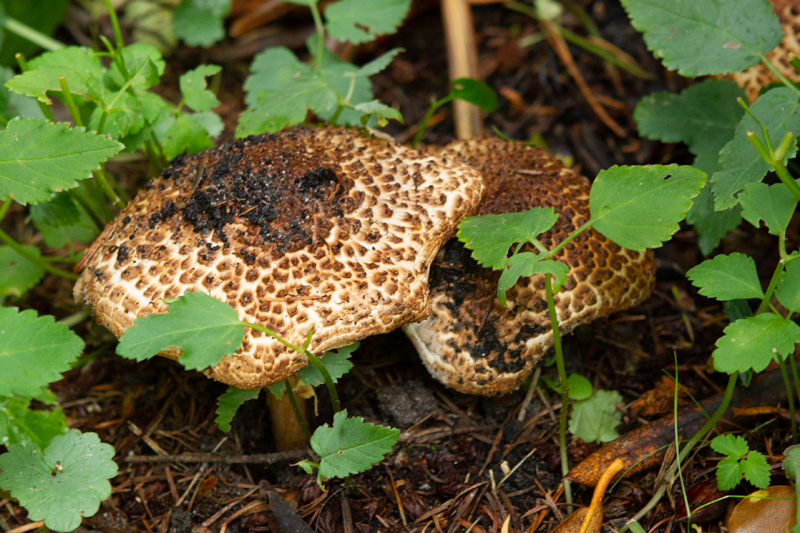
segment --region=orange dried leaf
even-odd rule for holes
[[[794,489],[788,486],[771,486],[766,489],[754,492],[735,506],[727,522],[729,533],[749,533],[788,532],[795,524],[796,503]]]

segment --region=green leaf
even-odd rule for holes
[[[389,65],[396,55],[397,55],[405,50],[401,48],[394,48],[369,62],[358,69],[358,76],[369,77],[382,71]]]
[[[686,89],[680,94],[665,92],[655,93],[641,99],[634,110],[634,117],[641,135],[666,142],[683,142],[687,144],[691,152],[696,155],[706,152],[711,152],[717,155],[719,151],[734,135],[735,129],[744,112],[735,99],[745,96],[745,92],[736,83],[726,80],[705,80]]]
[[[14,72],[10,69],[6,67],[0,67],[0,115],[8,120],[16,116],[24,118],[37,119],[43,118],[43,115],[35,99],[11,92],[4,84],[14,77]]]
[[[723,310],[729,321],[733,322],[742,318],[747,318],[753,316],[753,313],[747,300],[732,300],[723,302]]]
[[[737,460],[745,455],[749,452],[749,447],[745,439],[740,436],[736,436],[731,434],[724,434],[716,437],[711,441],[710,446],[713,450],[720,454],[732,457]]]
[[[758,276],[754,259],[749,256],[739,253],[734,253],[729,255],[719,255],[712,259],[705,261],[689,270],[687,276],[699,290],[701,295],[716,299],[721,301],[754,298],[762,298],[764,294]]]
[[[37,318],[36,311],[28,310],[20,312],[14,307],[1,307],[0,312],[0,374],[3,378],[0,382],[0,395],[9,396],[16,394],[25,397],[33,397],[38,395],[43,387],[54,381],[61,379],[61,373],[69,369],[70,363],[78,357],[83,349],[84,343],[79,337],[62,324],[56,323],[53,316],[47,315]]]
[[[732,489],[738,485],[741,479],[742,467],[737,457],[727,457],[718,463],[716,475],[718,488],[723,491]]]
[[[771,167],[764,161],[746,135],[750,131],[762,137],[760,127],[749,114],[745,114],[736,129],[734,138],[727,143],[720,152],[720,163],[724,169],[712,175],[711,181],[717,209],[724,209],[734,206],[737,202],[736,194],[749,183],[761,181]],[[781,141],[787,131],[796,132],[800,131],[800,102],[795,91],[784,86],[767,92],[751,105],[750,109],[766,128],[772,141],[776,143]],[[785,161],[794,157],[797,149],[796,138],[786,155]]]
[[[2,0],[1,4],[5,13],[1,18],[12,18],[51,37],[64,20],[69,0],[37,0],[35,4],[14,0]],[[16,65],[15,54],[20,52],[25,57],[32,57],[38,51],[39,46],[23,37],[9,31],[0,37],[2,44],[2,53],[0,53],[0,64],[7,65]]]
[[[786,230],[797,205],[797,201],[787,187],[782,182],[770,186],[764,183],[748,183],[738,198],[742,208],[742,217],[756,227],[758,227],[762,219],[772,235],[779,235]]]
[[[388,123],[386,119],[393,119],[403,123],[403,115],[397,110],[388,106],[377,100],[372,100],[372,101],[359,104],[353,107],[354,110],[362,114],[361,122],[365,125],[372,116],[377,116],[379,125],[384,126]]]
[[[127,90],[114,91],[103,95],[102,100],[106,106],[108,112],[103,123],[102,133],[115,139],[119,139],[128,135],[137,133],[142,130],[146,123],[139,98],[131,96]],[[89,128],[99,132],[100,121],[104,113],[100,106],[94,108],[89,120]]]
[[[15,119],[9,122],[7,128],[0,132],[0,198],[13,194],[15,200],[23,205],[48,200],[54,192],[75,187],[78,181],[90,177],[93,170],[99,169],[101,164],[121,150],[123,145],[111,139],[77,128],[70,129],[66,123],[52,123],[42,120]]]
[[[74,201],[70,192],[58,192],[50,201],[31,206],[30,211],[31,218],[47,246],[57,249],[69,242],[76,241],[85,243],[92,241],[99,231],[97,227],[84,208]],[[85,197],[84,192],[80,189],[73,189],[72,193]]]
[[[188,369],[200,370],[215,365],[223,356],[233,354],[241,345],[244,334],[244,329],[235,310],[228,304],[220,301],[204,293],[189,291],[170,304],[166,314],[154,314],[137,318],[132,326],[126,329],[117,347],[117,354],[140,361],[154,356],[159,352],[172,347],[182,351],[179,361]]]
[[[164,153],[169,161],[178,155],[185,152],[190,153],[196,153],[204,149],[212,147],[213,143],[209,137],[205,128],[195,120],[194,115],[182,113],[176,117],[167,130],[164,137],[163,144]]]
[[[716,341],[717,349],[713,352],[714,366],[716,370],[730,374],[736,371],[743,372],[750,369],[756,372],[764,370],[777,353],[786,356],[794,349],[796,343],[800,342],[800,327],[792,321],[771,313],[767,312],[748,318],[741,319],[728,325],[724,330],[724,335]]]
[[[68,429],[64,412],[58,407],[51,410],[36,410],[30,409],[30,399],[15,397],[0,397],[0,443],[5,446],[21,443],[31,444],[40,450],[46,449],[53,437],[65,433]]]
[[[785,449],[783,454],[785,458],[783,462],[783,468],[785,473],[788,478],[796,482],[800,473],[800,445],[792,445]]]
[[[20,296],[26,292],[40,281],[44,274],[44,270],[39,266],[31,262],[8,246],[0,246],[0,296]],[[40,258],[41,254],[40,250],[34,246],[22,246],[26,251],[35,256]]]
[[[321,458],[318,475],[323,478],[344,477],[367,470],[380,461],[389,453],[399,437],[401,430],[364,422],[360,417],[347,417],[347,410],[334,414],[333,428],[326,424],[317,428],[310,440],[311,447]]]
[[[534,242],[539,234],[548,230],[554,225],[558,218],[553,208],[545,208],[537,207],[528,211],[515,213],[466,217],[460,222],[457,236],[472,252],[473,258],[484,267],[500,270],[504,268],[510,247],[516,243]]]
[[[688,2],[677,0],[622,0],[622,4],[630,16],[633,26],[642,33],[649,49],[671,70],[676,70],[683,76],[690,77],[740,71],[758,62],[761,56],[777,46],[784,34],[771,5],[763,0],[737,0],[735,6],[718,0],[695,0]]]
[[[595,229],[621,246],[638,251],[658,247],[679,229],[679,224],[692,204],[692,198],[698,194],[706,180],[706,174],[692,167],[675,165],[654,165],[650,166],[614,166],[599,173],[592,186],[590,196],[591,223]]]
[[[782,275],[775,289],[775,295],[780,303],[785,307],[794,312],[800,312],[800,260],[794,260],[788,262]]]
[[[615,429],[620,423],[622,419],[622,413],[614,406],[623,402],[621,395],[615,391],[598,390],[589,399],[575,402],[569,421],[569,429],[572,435],[583,440],[588,443],[595,442],[609,442],[619,437],[619,433]]]
[[[0,487],[10,492],[28,511],[28,519],[32,521],[43,520],[47,528],[57,531],[72,531],[80,525],[83,516],[93,516],[98,511],[100,503],[111,494],[111,485],[107,480],[117,475],[117,466],[112,459],[114,452],[113,446],[101,442],[95,433],[82,433],[78,430],[70,430],[67,434],[55,436],[43,454],[30,445],[18,444],[9,446],[8,453],[0,455]]]
[[[572,373],[567,380],[569,397],[573,400],[585,400],[591,397],[593,392],[593,388],[590,381],[582,375]]]
[[[411,0],[341,0],[332,4],[325,10],[326,26],[328,33],[335,39],[358,44],[374,40],[378,36],[395,32],[405,17],[411,5]]]
[[[104,71],[99,59],[90,49],[82,47],[68,47],[63,49],[42,54],[29,62],[29,71],[14,77],[6,83],[6,87],[17,93],[36,98],[45,103],[51,103],[46,93],[61,94],[60,77],[64,77],[71,93],[88,96],[91,91],[90,85],[102,88],[102,80]]]
[[[319,71],[313,71],[293,79],[290,85],[281,89],[263,89],[258,94],[258,105],[249,109],[242,113],[236,134],[239,137],[267,132],[273,133],[289,126],[300,124],[304,121],[309,109],[319,113],[329,112],[335,109],[337,102],[337,95],[320,75]]]
[[[228,432],[231,428],[230,423],[241,405],[246,401],[254,399],[258,396],[260,389],[241,389],[231,386],[227,390],[218,400],[218,405],[216,411],[217,416],[215,422],[221,431]]]
[[[175,37],[182,39],[188,46],[199,46],[207,48],[223,38],[225,34],[223,22],[231,8],[231,0],[182,0],[173,13],[173,25]]]
[[[493,112],[497,107],[497,100],[494,91],[487,85],[479,80],[468,78],[460,78],[451,81],[450,84],[451,89],[450,94],[453,98],[464,100],[477,106],[485,112]]]
[[[120,71],[118,64],[114,61],[110,64],[107,77],[117,88],[130,87],[142,90],[157,85],[165,70],[166,65],[161,54],[157,48],[149,44],[143,43],[132,43],[123,49],[122,55],[128,75]]]
[[[698,236],[698,246],[701,252],[705,256],[709,255],[720,243],[723,238],[740,224],[742,219],[740,205],[721,211],[716,211],[710,182],[707,182],[694,200],[692,207],[686,215],[686,222],[694,226]],[[714,172],[698,166],[696,158],[694,166],[710,176]]]
[[[208,111],[221,104],[215,95],[207,89],[206,77],[214,75],[221,71],[221,67],[216,65],[200,65],[195,69],[181,75],[179,82],[181,91],[186,105],[195,111],[201,112]]]
[[[514,255],[507,260],[507,269],[504,269],[498,282],[497,293],[500,304],[506,307],[506,292],[516,284],[520,277],[526,276],[531,276],[535,274],[553,274],[554,278],[553,283],[553,292],[556,293],[566,281],[566,277],[569,271],[569,266],[563,263],[552,260],[541,260],[539,255],[529,252],[523,252]]]
[[[763,454],[757,451],[750,451],[745,459],[741,460],[741,468],[744,475],[748,482],[760,489],[764,489],[768,487],[770,482],[770,468]]]
[[[191,115],[192,119],[204,129],[209,137],[214,138],[220,135],[224,129],[224,125],[219,115],[211,111],[206,112],[199,112]]]
[[[278,46],[269,48],[254,57],[250,67],[251,73],[245,81],[243,87],[246,92],[245,102],[249,108],[258,105],[258,94],[261,90],[270,89],[279,89],[283,86],[290,83],[293,79],[309,72],[308,66],[299,61],[295,55],[287,48]]]
[[[339,378],[346,374],[352,369],[353,365],[350,359],[352,352],[359,348],[360,343],[356,342],[354,343],[325,353],[321,360],[334,382],[337,382]],[[323,376],[315,366],[310,364],[298,371],[297,375],[304,383],[312,387],[315,387],[325,382]]]

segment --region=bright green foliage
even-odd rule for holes
[[[33,309],[20,312],[14,307],[1,307],[0,312],[0,374],[3,378],[0,382],[0,396],[10,396],[16,394],[25,397],[33,397],[38,395],[43,387],[61,378],[61,373],[69,369],[69,365],[80,355],[84,345],[83,341],[64,325],[56,323],[54,317],[50,315],[38,317]]]
[[[568,392],[570,399],[579,401],[588,399],[592,396],[593,388],[590,381],[582,375],[573,373],[567,378],[568,388]]]
[[[495,110],[498,105],[495,92],[486,84],[478,80],[470,78],[458,78],[450,82],[451,91],[448,96],[452,99],[458,99],[466,101],[475,105],[487,113]]]
[[[218,405],[216,411],[217,416],[215,422],[221,431],[228,432],[231,428],[230,424],[238,409],[244,402],[249,400],[254,399],[258,396],[260,389],[241,389],[231,386],[227,390],[218,400]]]
[[[195,69],[181,75],[179,82],[181,92],[183,96],[185,104],[196,112],[208,111],[221,104],[215,95],[207,89],[206,77],[214,75],[221,71],[221,67],[216,65],[200,65]]]
[[[615,391],[598,390],[588,399],[575,402],[569,421],[569,429],[572,435],[587,442],[609,442],[620,436],[615,428],[621,423],[623,413],[614,406],[623,402],[621,395]]]
[[[764,294],[758,276],[754,259],[749,256],[739,253],[735,253],[728,255],[719,255],[694,267],[687,272],[687,276],[699,290],[699,294],[722,301],[753,298],[762,298]]]
[[[514,286],[521,276],[531,276],[535,274],[552,274],[554,278],[553,282],[553,289],[554,293],[558,292],[565,282],[569,270],[569,266],[563,263],[552,260],[541,260],[539,255],[531,252],[523,252],[514,255],[507,260],[507,269],[504,269],[498,282],[497,294],[501,305],[506,306],[506,292]]]
[[[8,120],[17,116],[24,118],[36,119],[43,118],[41,110],[34,99],[19,94],[13,93],[5,87],[5,83],[14,77],[14,73],[11,69],[4,67],[0,67],[0,115]]]
[[[65,433],[68,429],[64,413],[60,408],[37,410],[29,409],[30,400],[17,397],[8,397],[0,396],[0,442],[7,446],[12,444],[25,443],[32,444],[40,450],[46,449],[53,437]]]
[[[771,313],[762,313],[755,316],[738,320],[730,324],[725,328],[723,336],[716,341],[717,349],[713,352],[714,366],[716,370],[730,374],[736,371],[742,372],[752,369],[755,373],[764,370],[777,353],[786,356],[793,350],[796,343],[800,342],[800,327],[792,321]]]
[[[0,132],[0,198],[12,194],[16,201],[22,204],[46,201],[56,191],[75,187],[80,180],[90,177],[93,170],[99,169],[101,164],[122,149],[123,145],[109,138],[85,131],[81,128],[69,128],[67,123],[50,123],[42,120],[16,119],[9,122],[7,128]]]
[[[783,454],[785,458],[783,462],[783,468],[785,473],[788,478],[794,481],[798,481],[798,476],[800,476],[800,445],[792,445],[785,449]]]
[[[555,223],[558,217],[555,213],[553,208],[543,208],[537,207],[528,211],[516,213],[477,216],[464,218],[459,225],[457,236],[466,246],[472,250],[472,255],[478,263],[485,267],[499,270],[504,268],[510,247],[516,243],[534,242],[538,238],[539,234],[549,230]]]
[[[79,526],[83,516],[91,516],[97,512],[100,503],[111,494],[111,485],[107,480],[117,475],[117,466],[112,459],[114,452],[113,446],[101,442],[95,433],[82,433],[78,430],[70,430],[66,434],[55,436],[43,454],[31,444],[16,444],[8,447],[8,453],[0,455],[0,488],[7,490],[28,510],[28,518],[33,521],[44,520],[46,527],[56,531],[71,531]]]
[[[788,309],[794,312],[800,312],[800,260],[796,259],[787,263],[784,271],[775,290],[775,295],[780,303]]]
[[[758,488],[763,489],[769,485],[770,479],[770,469],[763,455],[756,451],[750,451],[746,441],[743,437],[725,434],[714,438],[710,445],[713,450],[727,457],[719,462],[716,475],[719,489],[724,491],[732,489],[738,485],[743,474],[748,481]]]
[[[645,42],[654,55],[661,58],[666,67],[688,77],[740,71],[758,62],[762,56],[777,46],[784,35],[779,21],[769,3],[763,0],[738,0],[733,4],[717,0],[693,0],[689,2],[678,0],[621,0],[635,28],[644,34]]]
[[[350,345],[326,352],[320,360],[325,367],[334,383],[341,377],[351,370],[350,369],[354,366],[350,360],[351,353],[359,347],[359,343],[357,342]],[[301,369],[296,375],[302,382],[312,387],[316,387],[324,382],[324,377],[314,365],[311,364]],[[269,386],[269,390],[280,400],[283,396],[285,384],[281,382],[276,384]]]
[[[761,220],[763,220],[770,233],[778,236],[786,230],[797,205],[797,201],[783,183],[778,183],[771,186],[764,183],[758,183],[748,183],[738,198],[742,208],[742,217],[755,226],[759,226]]]
[[[0,15],[3,14],[31,27],[49,36],[53,35],[54,31],[62,24],[69,0],[38,0],[34,2],[25,2],[17,0],[0,0]],[[0,40],[2,47],[0,54],[0,65],[16,65],[15,58],[15,53],[22,53],[24,57],[29,57],[38,49],[37,45],[9,31],[0,33]]]
[[[155,314],[137,318],[132,326],[126,329],[117,347],[117,354],[140,361],[155,356],[158,352],[170,348],[175,348],[182,351],[179,361],[188,369],[200,370],[215,365],[223,356],[233,354],[241,345],[244,334],[244,328],[235,310],[228,304],[220,301],[204,293],[189,291],[171,303],[166,314]]]
[[[174,36],[181,39],[189,46],[197,46],[208,47],[223,38],[225,34],[223,22],[231,8],[231,0],[182,0],[173,13]]]
[[[677,94],[667,92],[655,93],[644,98],[637,104],[634,114],[640,133],[645,136],[667,142],[685,142],[695,157],[694,166],[710,176],[721,168],[718,162],[719,152],[732,137],[744,111],[735,99],[744,96],[744,91],[733,82],[725,80],[705,80]],[[687,222],[695,226],[699,240],[698,245],[703,255],[708,255],[728,232],[737,227],[741,223],[740,209],[736,207],[721,211],[715,211],[709,182],[698,195],[686,217]]]
[[[717,209],[726,209],[737,204],[736,194],[749,183],[761,181],[771,167],[761,156],[746,135],[749,132],[754,132],[761,138],[761,128],[749,114],[745,114],[736,129],[734,138],[727,143],[720,153],[719,161],[723,169],[712,176],[711,181]],[[796,90],[784,87],[780,87],[769,91],[753,103],[750,109],[768,131],[771,141],[778,143],[788,131],[795,132],[800,131],[800,103]],[[786,160],[791,159],[796,154],[796,142],[793,142],[786,156]]]
[[[678,225],[692,205],[692,198],[697,195],[705,182],[706,176],[703,172],[691,167],[675,165],[654,165],[650,166],[615,166],[599,173],[592,186],[589,203],[592,217],[590,222],[595,229],[621,246],[638,251],[659,246],[679,229]]]
[[[45,103],[51,103],[46,93],[61,94],[60,77],[64,77],[72,93],[87,96],[91,94],[97,95],[98,89],[102,89],[102,85],[96,82],[103,77],[103,67],[98,57],[94,55],[90,49],[82,47],[69,47],[43,54],[29,61],[30,70],[15,77],[6,83],[6,87],[17,93],[36,98]]]
[[[380,461],[389,453],[399,437],[400,429],[389,428],[364,422],[360,417],[347,418],[347,411],[343,410],[334,415],[333,428],[326,424],[317,428],[310,440],[311,447],[321,458],[318,475],[321,478],[344,477],[367,470]]]
[[[0,277],[0,296],[5,296],[12,295],[19,296],[23,294],[37,283],[44,276],[44,272],[41,267],[29,261],[24,257],[8,246],[0,246],[0,272],[2,272],[2,277]],[[27,252],[37,257],[41,257],[41,252],[37,247],[31,246],[22,246]]]
[[[164,136],[163,143],[164,152],[167,159],[171,159],[185,151],[191,153],[195,153],[207,148],[213,147],[213,143],[206,133],[206,129],[196,120],[194,115],[181,114],[177,117],[172,117],[169,119],[170,124]]]
[[[378,36],[395,32],[405,17],[411,5],[411,0],[339,0],[328,7],[325,11],[325,15],[327,22],[326,28],[330,35],[337,40],[348,41],[354,44],[359,44],[373,40]]]
[[[44,241],[49,247],[57,249],[69,242],[89,242],[98,234],[99,230],[85,210],[75,202],[69,192],[59,192],[50,201],[31,206],[30,211],[31,220],[39,231]],[[85,198],[85,193],[79,188],[71,191]]]

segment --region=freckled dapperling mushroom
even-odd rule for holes
[[[177,159],[161,176],[148,184],[104,231],[85,261],[85,268],[75,288],[75,296],[92,305],[99,321],[118,336],[139,316],[166,311],[162,299],[178,297],[187,291],[203,291],[235,307],[241,319],[267,326],[295,345],[302,345],[309,330],[315,330],[309,349],[316,354],[425,318],[429,312],[428,269],[442,243],[452,235],[459,220],[475,210],[485,189],[479,172],[445,154],[429,155],[345,129],[294,129],[275,135],[252,137],[189,157]],[[206,371],[210,377],[240,388],[259,388],[282,381],[307,364],[305,358],[258,331],[247,328],[241,349]],[[163,355],[178,357],[175,351]]]
[[[465,393],[491,395],[509,392],[521,385],[533,366],[554,342],[545,296],[544,279],[541,275],[522,280],[507,293],[508,309],[503,308],[496,296],[499,273],[480,267],[457,239],[451,239],[440,251],[432,267],[430,277],[432,314],[422,322],[403,326],[430,372],[446,385]],[[536,207],[553,207],[559,216],[555,226],[542,236],[541,242],[550,250],[590,218],[588,199],[590,187],[587,179],[572,172],[554,157],[539,149],[497,139],[456,141],[444,149],[442,153],[456,157],[482,171],[487,187],[486,197],[477,214],[492,214],[524,211]],[[650,294],[654,283],[654,263],[651,251],[635,252],[621,248],[590,228],[568,245],[553,258],[569,265],[570,269],[565,287],[554,297],[561,331],[566,334],[577,326],[640,303]]]

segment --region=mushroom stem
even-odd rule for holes
[[[305,448],[310,436],[307,421],[308,417],[306,400],[301,397],[296,397],[291,390],[292,386],[298,382],[297,377],[291,376],[285,382],[285,394],[280,400],[273,394],[267,394],[267,404],[270,412],[272,429],[276,444],[277,451],[285,451]]]

